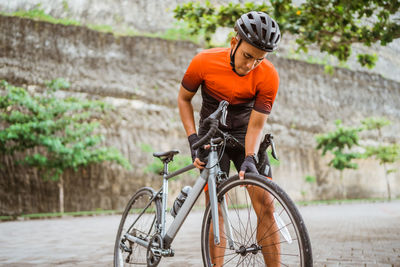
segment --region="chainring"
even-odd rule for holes
[[[147,266],[152,267],[157,267],[161,259],[161,256],[155,255],[153,253],[151,249],[162,249],[163,247],[163,242],[160,234],[155,234],[150,240],[147,250]]]

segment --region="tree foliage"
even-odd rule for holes
[[[391,123],[388,119],[381,117],[368,117],[361,121],[366,130],[376,130],[380,131],[383,127],[391,124]]]
[[[382,127],[386,126],[391,124],[391,121],[383,117],[370,117],[362,120],[363,127],[367,130],[378,130],[378,138],[379,146],[369,146],[365,147],[366,150],[364,154],[365,158],[371,157],[375,157],[384,168],[385,172],[385,176],[387,187],[388,198],[390,201],[391,197],[390,181],[388,175],[392,172],[398,171],[395,169],[388,169],[386,164],[392,164],[399,160],[400,160],[400,146],[397,144],[384,145],[383,142]]]
[[[362,156],[358,153],[352,152],[348,152],[345,150],[349,150],[353,147],[358,145],[359,138],[358,133],[363,129],[361,128],[347,127],[343,126],[340,120],[336,120],[336,128],[334,131],[319,135],[316,136],[317,146],[317,150],[322,149],[322,153],[323,157],[329,150],[333,154],[334,158],[327,165],[331,166],[340,171],[342,171],[347,168],[353,169],[357,169],[358,165],[351,160],[356,159]]]
[[[374,156],[378,161],[379,159],[380,164],[391,164],[395,162],[400,159],[400,146],[397,144],[383,145],[382,134],[382,129],[383,127],[391,124],[391,121],[383,117],[370,117],[361,121],[363,125],[366,130],[377,130],[379,139],[380,145],[376,146],[369,146],[365,147],[366,151],[364,156],[369,157]]]
[[[70,97],[66,98],[57,98],[54,93],[58,90],[68,88],[69,84],[64,79],[56,79],[47,84],[48,88],[42,95],[33,95],[23,88],[14,86],[2,81],[0,85],[0,116],[1,120],[0,129],[0,150],[2,154],[11,155],[24,155],[18,158],[17,163],[35,167],[47,178],[58,180],[65,170],[70,169],[76,170],[80,167],[105,161],[112,161],[130,169],[130,163],[115,149],[101,146],[103,137],[95,132],[106,111],[110,107],[101,102],[85,100]]]
[[[283,33],[287,32],[296,35],[297,39],[298,49],[306,52],[308,47],[313,44],[318,45],[321,51],[334,55],[341,61],[346,61],[351,54],[351,44],[360,43],[370,47],[373,43],[379,42],[383,46],[400,37],[400,24],[396,14],[400,7],[400,2],[396,0],[381,1],[377,0],[355,0],[351,1],[341,0],[307,0],[299,5],[293,4],[291,0],[271,0],[269,6],[265,3],[258,4],[247,2],[243,4],[231,2],[218,8],[214,6],[207,1],[203,4],[190,2],[180,5],[174,10],[175,18],[185,20],[193,29],[192,34],[204,32],[206,41],[209,42],[212,34],[216,31],[217,27],[233,27],[236,20],[243,14],[249,11],[254,10],[266,12],[276,19]],[[358,62],[364,66],[373,67],[376,61],[376,55],[364,54],[358,54]]]
[[[379,159],[380,164],[386,164],[386,163],[390,164],[394,163],[399,160],[400,160],[400,146],[397,144],[393,144],[389,145],[380,145],[375,147],[371,146],[366,147],[365,157],[369,157],[374,156],[378,161]]]

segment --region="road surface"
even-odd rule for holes
[[[367,203],[305,206],[299,208],[308,228],[313,248],[314,266],[375,266],[383,267],[387,266],[400,267],[400,201],[379,203]],[[89,217],[73,217],[57,219],[4,222],[0,223],[0,266],[112,266],[113,248],[115,236],[120,218],[119,214]],[[163,259],[159,266],[202,266],[200,247],[200,236],[202,217],[202,211],[196,211],[189,215],[173,243],[176,257]]]

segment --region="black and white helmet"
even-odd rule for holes
[[[278,24],[264,12],[252,11],[242,15],[236,22],[235,25],[235,29],[238,33],[241,38],[247,42],[255,47],[267,52],[271,52],[276,49],[281,38],[281,35]]]

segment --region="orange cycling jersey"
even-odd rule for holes
[[[231,124],[227,127],[231,129],[243,127],[247,128],[248,120],[252,109],[265,114],[270,113],[276,96],[279,84],[279,77],[277,72],[272,64],[266,58],[255,68],[246,75],[242,76],[237,75],[232,69],[230,65],[230,48],[213,48],[201,52],[194,57],[185,74],[182,81],[182,86],[187,90],[191,92],[196,92],[201,84],[202,88],[203,104],[201,112],[201,119],[205,118],[215,110],[221,100],[226,100],[231,104],[228,108],[228,115],[239,115],[239,121],[237,122],[238,117],[231,118]],[[240,119],[244,113],[245,116]]]

